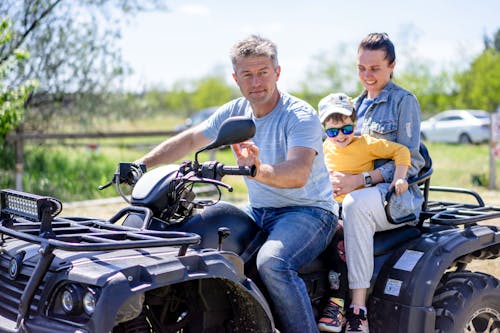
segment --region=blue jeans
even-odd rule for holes
[[[318,332],[317,325],[304,281],[298,275],[298,269],[314,260],[326,247],[332,239],[339,218],[331,212],[315,207],[303,207],[297,206],[277,208],[254,208],[246,206],[244,209],[264,231],[268,232],[268,238],[259,251],[257,257],[257,269],[272,299],[274,306],[274,313],[278,318],[281,324],[281,331],[287,333],[303,333]]]

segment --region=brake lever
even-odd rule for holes
[[[98,190],[103,190],[112,185],[113,183],[113,181],[110,181],[104,185],[100,185],[98,188]]]
[[[119,174],[117,173],[116,172],[113,176],[112,180],[107,183],[104,185],[99,186],[98,189],[98,190],[102,190],[105,189],[115,183],[117,183],[117,179],[119,179]]]
[[[212,184],[218,186],[224,187],[225,188],[230,192],[234,191],[233,190],[233,187],[227,184],[217,180],[208,178],[200,178],[196,176],[192,176],[184,179],[187,181],[199,183]]]

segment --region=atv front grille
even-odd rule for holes
[[[16,321],[17,314],[19,313],[19,309],[20,301],[28,282],[29,278],[33,272],[33,267],[24,266],[14,280],[9,274],[9,270],[10,262],[12,258],[3,253],[0,253],[0,316],[12,321]],[[38,309],[41,293],[43,289],[43,283],[37,288],[28,313],[32,314],[36,313]]]

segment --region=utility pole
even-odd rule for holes
[[[492,190],[496,189],[496,160],[500,158],[500,106],[498,106],[496,112],[492,113],[490,118],[491,130],[490,140],[489,159],[489,167],[490,171],[489,176],[489,184],[488,189]]]

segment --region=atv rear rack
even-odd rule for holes
[[[474,191],[460,188],[437,186],[430,186],[430,191],[440,192],[444,192],[467,195],[473,198],[477,203],[462,203],[443,201],[428,201],[425,210],[421,212],[421,219],[427,220],[428,218],[430,224],[436,224],[454,226],[475,224],[478,222],[491,219],[500,218],[500,207],[486,206],[479,194]]]

